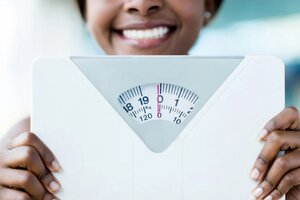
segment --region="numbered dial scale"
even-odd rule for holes
[[[119,95],[118,100],[123,109],[130,117],[134,118],[137,122],[142,124],[150,121],[157,120],[165,120],[178,125],[182,123],[188,116],[193,110],[199,99],[199,96],[193,92],[183,87],[177,85],[165,83],[156,83],[152,84],[146,84],[137,86],[126,91]]]

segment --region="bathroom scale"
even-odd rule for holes
[[[61,173],[55,174],[62,184],[62,189],[57,196],[62,199],[148,200],[214,200],[218,199],[229,200],[249,199],[252,190],[256,187],[256,183],[249,178],[249,173],[263,145],[257,141],[257,136],[267,122],[284,108],[284,68],[282,60],[269,56],[213,57],[183,56],[96,56],[88,57],[41,58],[35,61],[32,68],[33,80],[32,117],[31,115],[32,131],[38,135],[55,154],[63,169]]]

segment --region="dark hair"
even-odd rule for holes
[[[81,14],[84,19],[86,18],[85,13],[86,15],[86,0],[77,0],[77,1],[80,11]],[[223,1],[224,0],[213,0],[215,1],[216,9],[217,11],[221,5]]]
[[[215,2],[216,7],[216,11],[219,9],[223,1],[224,0],[214,0]]]
[[[86,1],[84,0],[77,0],[77,1],[79,8],[81,14],[84,19],[85,19],[86,16],[85,15],[86,11],[85,13],[86,9]]]

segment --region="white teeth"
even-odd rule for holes
[[[123,34],[126,38],[133,39],[158,39],[162,38],[170,31],[168,27],[157,27],[157,28],[141,30],[133,29],[129,30],[125,30],[124,29]]]

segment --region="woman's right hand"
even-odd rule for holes
[[[0,200],[40,200],[51,200],[58,199],[54,194],[58,192],[60,188],[60,184],[56,178],[54,177],[52,173],[60,171],[60,166],[54,155],[44,143],[33,133],[24,133],[16,137],[6,143],[5,147],[1,147],[0,156]]]

